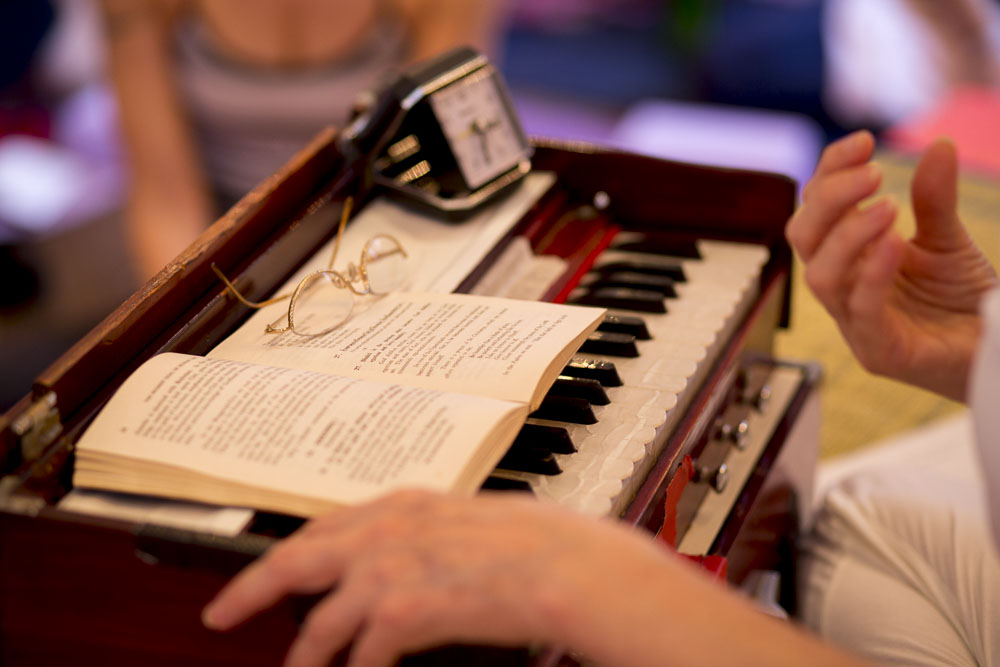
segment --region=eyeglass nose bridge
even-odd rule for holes
[[[365,276],[365,272],[358,266],[351,262],[347,266],[345,271],[346,275],[346,279],[352,291],[356,291],[353,287],[353,283],[364,280]]]
[[[353,263],[349,263],[344,272],[338,275],[342,282],[339,286],[347,289],[353,294],[359,296],[365,296],[372,293],[366,270],[362,267],[358,266]]]

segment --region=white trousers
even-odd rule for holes
[[[986,505],[968,419],[963,417],[909,442],[898,443],[861,465],[848,466],[821,499],[811,535],[806,542],[799,569],[799,613],[804,624],[830,641],[873,660],[894,664],[919,665],[1000,665],[1000,563],[989,528]]]

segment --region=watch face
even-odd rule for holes
[[[494,70],[479,70],[434,92],[430,97],[431,105],[466,183],[470,189],[476,189],[511,169],[528,156],[530,150],[519,123],[500,86]]]

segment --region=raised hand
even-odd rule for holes
[[[946,140],[938,140],[925,152],[914,174],[910,192],[917,226],[913,239],[905,240],[891,227],[897,213],[895,202],[885,198],[863,206],[862,202],[876,191],[882,179],[877,165],[869,163],[876,142],[870,133],[861,131],[833,143],[824,151],[815,173],[803,191],[803,203],[787,226],[786,237],[804,261],[806,282],[837,323],[852,351],[866,369],[941,393],[956,400],[964,400],[969,369],[980,334],[979,302],[984,293],[997,283],[997,274],[967,233],[957,214],[957,164],[954,146]]]

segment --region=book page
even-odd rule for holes
[[[149,464],[163,464],[163,470],[185,469],[254,486],[323,499],[338,504],[361,502],[396,488],[417,487],[445,490],[477,488],[508,447],[526,413],[523,405],[472,396],[450,395],[430,390],[187,355],[161,354],[146,362],[124,383],[79,441],[74,483],[85,486],[186,497],[212,502],[215,498],[186,493],[183,476],[174,475],[172,484],[158,482]],[[128,481],[128,470],[148,476]],[[499,429],[504,435],[488,445],[483,439],[496,436]]]
[[[406,293],[394,293],[371,301],[362,312],[353,314],[345,323],[333,331],[319,336],[304,336],[291,332],[267,334],[264,327],[274,318],[273,310],[261,311],[209,353],[209,357],[236,360],[378,380],[446,391],[475,394],[536,405],[542,394],[589,333],[595,329],[603,316],[603,309],[459,294]]]

